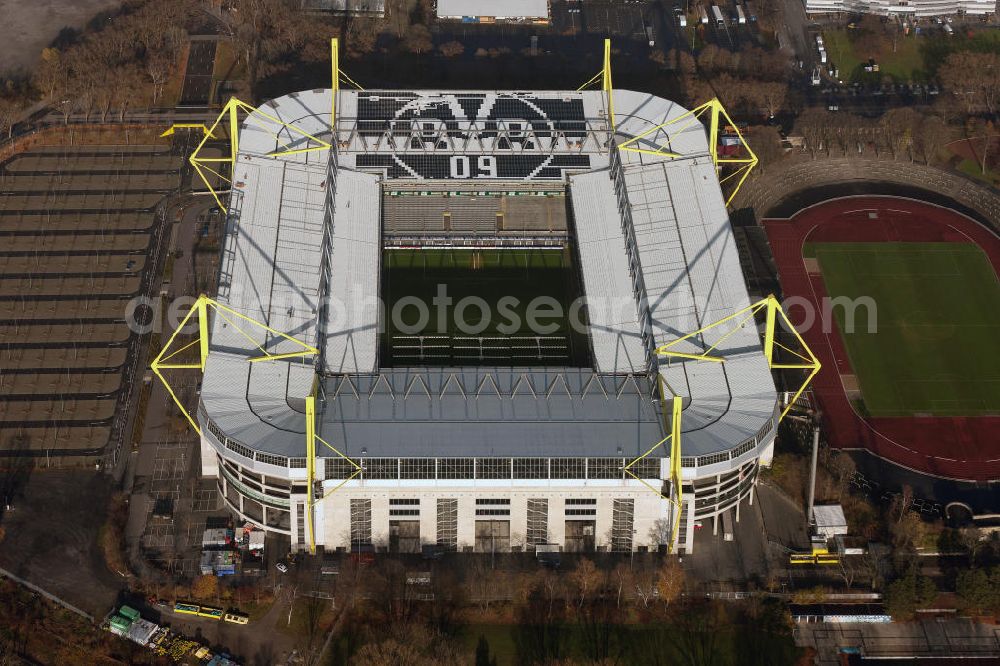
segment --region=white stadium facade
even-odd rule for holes
[[[224,317],[215,316],[198,406],[203,474],[216,477],[228,507],[242,518],[290,537],[293,549],[368,549],[417,552],[426,544],[457,552],[531,549],[553,543],[567,551],[657,549],[691,552],[696,522],[708,526],[752,498],[759,467],[770,463],[780,405],[774,381],[753,321],[720,341],[724,364],[656,356],[656,348],[751,304],[703,124],[679,123],[640,138],[645,131],[687,112],[676,103],[648,94],[615,89],[613,117],[603,91],[338,91],[336,136],[330,139],[331,90],[313,90],[274,99],[241,124],[216,301],[319,349],[318,355],[247,364],[247,356],[259,345],[275,355],[295,350],[286,339],[264,334],[250,341]],[[552,249],[569,257],[586,304],[587,329],[571,359],[563,336],[395,336],[378,304],[397,253],[409,258],[430,249],[475,270],[483,261]],[[671,510],[669,447],[653,447],[671,432],[671,397],[681,395],[683,506]],[[316,502],[311,523],[308,511],[305,402],[316,395],[316,434],[329,444],[316,450]],[[332,144],[329,149],[290,153],[280,150],[310,140],[267,119],[261,112]],[[686,349],[697,353],[722,338],[710,329]],[[619,144],[633,138],[650,152],[618,150]],[[665,143],[682,158],[654,153]]]
[[[922,18],[963,14],[974,15],[990,15],[996,12],[996,0],[805,0],[806,13],[868,13],[886,16],[897,16],[901,18],[913,17]]]

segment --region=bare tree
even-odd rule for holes
[[[570,581],[577,590],[578,600],[578,608],[582,608],[588,596],[593,590],[599,586],[602,577],[602,573],[596,566],[593,561],[587,558],[581,558],[576,567],[569,575]]]
[[[450,58],[459,56],[463,54],[465,50],[464,46],[461,42],[453,40],[444,43],[439,46],[438,49],[443,56]]]
[[[17,101],[0,98],[0,134],[6,134],[8,139],[11,138],[14,125],[23,109],[23,104]]]
[[[430,52],[433,48],[433,42],[430,31],[424,24],[414,24],[409,29],[404,40],[404,45],[407,50],[415,54],[420,54]]]

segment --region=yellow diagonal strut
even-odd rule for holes
[[[163,375],[163,370],[197,370],[204,373],[210,349],[210,312],[222,318],[238,333],[247,339],[261,352],[261,356],[250,356],[246,360],[252,363],[318,355],[318,349],[274,328],[253,319],[205,295],[200,295],[149,366],[194,430],[201,436],[201,430],[197,423],[179,399],[173,388]],[[270,353],[247,332],[240,323],[251,325],[298,346],[298,351]],[[198,337],[194,340],[174,350],[174,344],[177,337],[195,314],[198,319]],[[197,362],[171,362],[177,355],[198,345],[199,357]]]
[[[737,184],[726,201],[726,206],[731,202],[759,160],[718,98],[714,98],[676,117],[654,126],[618,144],[618,149],[630,152],[658,155],[672,158],[685,157],[671,149],[671,136],[679,135],[696,121],[701,121],[704,114],[708,115],[708,135],[709,153],[719,176],[724,165],[735,165],[739,167],[732,173],[720,179],[720,184],[738,176]],[[732,128],[748,156],[736,158],[720,157],[719,152],[720,119],[726,121]],[[658,141],[656,135],[661,132],[667,136],[665,142]],[[674,127],[682,121],[686,121],[682,126]]]
[[[779,416],[779,424],[816,375],[821,370],[821,363],[802,337],[791,323],[776,297],[772,294],[759,301],[657,348],[656,353],[661,356],[720,363],[724,363],[726,358],[711,354],[723,341],[759,313],[764,312],[765,325],[763,345],[763,352],[770,369],[799,369],[808,371],[806,378]],[[673,347],[720,326],[737,319],[741,319],[734,328],[720,337],[717,341],[700,353],[680,352]],[[793,334],[804,353],[794,352],[776,341],[775,331],[779,319],[784,322],[786,328]],[[793,362],[775,362],[775,347],[788,351],[800,361]]]
[[[283,121],[273,115],[233,97],[228,101],[212,124],[206,129],[203,137],[188,159],[196,173],[221,208],[225,207],[219,194],[204,172],[208,171],[225,181],[230,182],[234,180],[212,167],[229,164],[231,177],[239,150],[239,113],[247,113],[245,123],[256,127],[275,137],[276,149],[268,155],[276,157],[329,149],[331,144],[293,125]],[[229,154],[225,157],[205,157],[206,145],[210,138],[215,138],[220,125],[227,129],[229,137]],[[279,135],[285,131],[290,136],[294,134],[297,138],[289,142]],[[291,147],[295,142],[304,142],[307,147]]]
[[[339,46],[339,42],[338,38],[331,38],[331,112],[330,117],[331,137],[331,143],[336,143],[336,108],[342,78],[346,84],[347,83],[359,90],[363,90],[363,88],[340,69]]]
[[[671,524],[672,536],[668,549],[671,553],[677,541],[681,513],[683,509],[681,446],[681,423],[683,407],[683,399],[679,396],[673,396],[671,404],[671,411],[670,434],[655,444],[643,454],[624,466],[624,470],[628,475],[637,480],[670,504],[672,508]],[[631,471],[632,467],[641,460],[652,454],[658,447],[665,446],[668,441],[670,445],[669,459],[670,465],[670,477],[671,486],[669,495],[664,495],[660,488],[656,488],[647,481]],[[663,387],[661,382],[660,388],[662,393]]]
[[[316,547],[315,530],[315,507],[318,503],[315,499],[314,486],[316,479],[316,442],[321,443],[340,457],[350,463],[354,468],[353,473],[332,488],[324,492],[322,498],[318,501],[323,501],[356,477],[362,472],[362,468],[359,464],[325,441],[316,432],[316,420],[315,397],[311,396],[306,399],[306,441],[307,463],[307,482],[308,486],[307,503],[308,516],[307,521],[310,553],[315,554]]]

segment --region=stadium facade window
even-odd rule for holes
[[[399,473],[399,458],[369,458],[362,461],[363,472],[362,474],[363,478],[371,480],[394,480],[398,479]]]
[[[389,498],[389,506],[419,506],[420,502],[420,498]]]
[[[510,458],[478,458],[476,461],[476,479],[510,479],[512,474]]]
[[[372,540],[371,515],[371,499],[350,499],[350,534],[352,546],[357,545],[370,544]]]
[[[351,462],[343,458],[338,457],[336,458],[325,458],[325,473],[324,475],[326,479],[346,479],[353,475],[358,470]]]
[[[257,452],[256,457],[256,461],[263,463],[281,467],[288,467],[288,458],[266,453]]]
[[[457,550],[457,531],[458,509],[458,500],[454,498],[439,498],[437,501],[437,545],[441,548],[449,551],[453,551]]]
[[[619,479],[623,477],[623,469],[625,462],[622,458],[589,458],[587,462],[587,479]]]
[[[527,518],[526,541],[527,545],[534,545],[543,544],[548,542],[548,499],[540,498],[542,499],[527,499]]]
[[[552,458],[550,465],[550,478],[555,479],[586,479],[586,466],[585,459],[581,458]]]
[[[510,505],[511,500],[508,498],[476,498],[476,506],[489,505]]]
[[[305,469],[307,466],[307,458],[288,458],[288,467],[293,468],[298,468]]]
[[[549,475],[548,464],[549,462],[547,458],[513,458],[513,475],[515,479],[546,479]]]
[[[474,459],[470,458],[438,458],[437,478],[442,479],[471,479],[475,478],[474,469]]]
[[[435,479],[435,459],[431,458],[402,458],[400,464],[400,478],[405,479]]]
[[[565,501],[565,505],[570,506],[578,506],[595,505],[597,504],[597,500],[593,498],[566,498]]]
[[[660,478],[661,470],[661,458],[647,456],[635,462],[629,469],[630,472],[641,479],[656,479]]]
[[[611,540],[611,550],[615,552],[630,552],[633,547],[634,513],[634,499],[628,498],[615,498],[613,502]]]
[[[230,438],[225,438],[225,444],[226,448],[250,460],[254,460],[254,453],[251,449],[236,441]]]
[[[698,457],[698,466],[700,467],[727,461],[729,458],[729,453],[728,452],[717,453]]]

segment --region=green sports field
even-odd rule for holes
[[[1000,413],[1000,283],[986,255],[975,244],[951,243],[819,243],[805,245],[804,254],[818,259],[829,297],[872,298],[876,307],[876,332],[869,334],[869,312],[864,306],[855,308],[853,331],[844,330],[849,321],[844,307],[834,307],[835,317],[861,390],[865,408],[873,416],[935,415],[940,416],[976,416]]]
[[[551,365],[589,366],[590,358],[585,311],[571,321],[572,304],[583,292],[572,249],[385,249],[382,264],[382,293],[386,308],[385,329],[381,339],[381,361],[384,366],[435,365],[542,366]],[[438,308],[435,298],[446,293],[449,303]],[[530,325],[532,320],[541,325],[534,331]],[[570,325],[578,320],[583,326]]]

